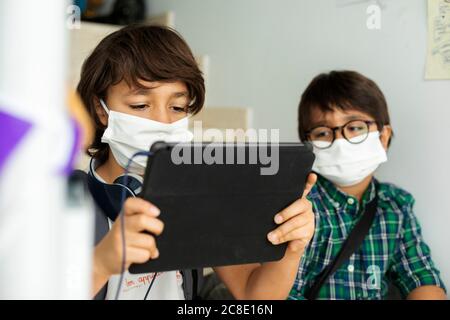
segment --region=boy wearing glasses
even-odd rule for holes
[[[386,153],[393,135],[386,102],[384,95],[373,81],[356,72],[346,71],[335,71],[315,77],[303,94],[299,105],[298,118],[300,139],[312,143],[316,159],[313,170],[320,176],[309,196],[316,216],[316,229],[314,237],[305,251],[294,286],[291,291],[289,299],[301,299],[310,298],[310,291],[322,272],[336,257],[354,226],[361,218],[367,205],[372,201],[376,201],[375,215],[369,230],[360,246],[321,286],[314,298],[319,299],[384,299],[388,297],[388,290],[390,283],[398,288],[403,298],[414,299],[446,299],[445,287],[431,258],[430,250],[422,238],[420,226],[413,212],[414,199],[411,194],[391,184],[382,183],[374,178],[374,172],[380,164],[387,161]]]

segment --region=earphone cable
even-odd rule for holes
[[[124,187],[122,190],[120,206],[120,215],[121,227],[122,249],[122,257],[121,272],[117,290],[115,296],[115,300],[119,299],[120,292],[122,285],[126,264],[126,254],[125,225],[125,219],[123,209],[124,203],[126,199],[126,190]],[[128,161],[124,174],[124,185],[126,186],[128,182],[128,175],[130,166],[134,158],[140,156],[145,156],[149,157],[153,154],[150,152],[141,151],[134,154]]]
[[[155,272],[152,280],[146,293],[144,297],[144,300],[147,300],[147,298],[154,283],[157,276],[157,273]]]

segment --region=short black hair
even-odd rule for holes
[[[387,103],[384,95],[375,82],[359,73],[354,71],[332,71],[328,73],[323,73],[315,77],[308,86],[302,95],[298,110],[298,131],[301,141],[307,141],[307,132],[311,129],[311,117],[312,111],[316,108],[324,113],[330,112],[336,109],[345,110],[356,110],[367,114],[374,118],[379,129],[383,128],[386,125],[390,125],[390,120]]]

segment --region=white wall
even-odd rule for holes
[[[382,12],[382,28],[378,31],[369,31],[366,26],[366,10],[370,2],[343,7],[337,6],[346,1],[332,0],[307,1],[291,0],[148,0],[150,13],[155,14],[174,9],[176,16],[175,25],[197,54],[208,54],[210,58],[208,101],[211,106],[242,106],[254,108],[254,126],[261,128],[280,128],[282,141],[297,141],[296,126],[296,112],[300,94],[309,82],[317,73],[333,69],[354,69],[374,79],[380,86],[387,97],[396,136],[389,154],[391,160],[381,168],[379,175],[381,179],[396,183],[414,194],[417,200],[416,212],[421,222],[425,238],[431,247],[434,259],[441,271],[445,283],[450,287],[450,260],[448,246],[450,238],[450,187],[450,144],[448,140],[450,133],[450,81],[424,81],[426,49],[426,0],[384,0],[385,8]]]

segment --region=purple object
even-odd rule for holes
[[[32,127],[32,123],[22,119],[18,118],[0,110],[0,173],[8,158],[12,152],[30,129]]]
[[[72,173],[76,159],[77,154],[78,154],[81,135],[81,130],[77,122],[73,119],[71,119],[72,129],[74,133],[74,137],[72,147],[70,151],[70,155],[68,161],[63,169],[62,174],[68,176]]]

